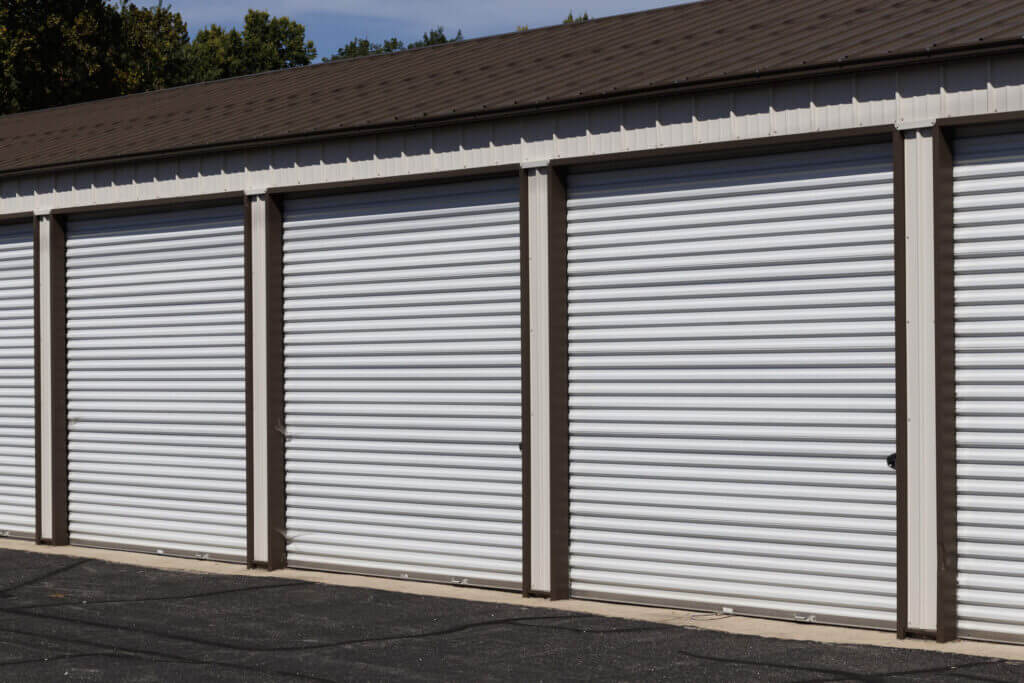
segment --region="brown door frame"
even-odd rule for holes
[[[1005,133],[1024,132],[1024,112],[1003,112],[999,113],[939,119],[932,130],[933,146],[933,184],[936,353],[935,364],[936,387],[935,402],[936,424],[937,563],[937,624],[936,639],[941,643],[958,638],[958,601],[957,596],[958,574],[956,439],[955,319],[953,170],[955,164],[953,143],[956,138]]]
[[[551,257],[551,359],[552,408],[551,425],[552,494],[551,511],[552,533],[552,599],[570,597],[569,560],[569,508],[568,339],[567,316],[568,291],[567,280],[553,281],[567,271],[566,234],[566,177],[569,172],[606,170],[758,156],[888,141],[892,146],[894,181],[894,263],[896,298],[894,315],[896,354],[897,570],[896,629],[900,639],[907,636],[908,589],[907,407],[906,290],[906,195],[904,139],[902,133],[890,125],[745,140],[553,160],[549,192],[549,253]]]

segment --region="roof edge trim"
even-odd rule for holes
[[[988,44],[902,54],[889,57],[847,61],[732,76],[725,78],[683,82],[670,86],[660,86],[617,92],[611,95],[599,94],[541,104],[533,104],[449,117],[437,117],[380,126],[342,128],[336,130],[181,147],[129,155],[98,157],[73,162],[6,169],[0,168],[0,178],[79,169],[113,163],[171,158],[194,154],[235,151],[300,142],[310,142],[421,129],[427,127],[488,121],[522,115],[555,112],[597,103],[619,103],[643,98],[695,93],[729,87],[740,87],[822,76],[837,75],[858,71],[876,71],[909,66],[932,64],[958,59],[977,58],[1024,51],[1024,36],[1022,39]]]

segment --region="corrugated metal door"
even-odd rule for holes
[[[1024,135],[1005,136],[959,140],[954,147],[954,233],[957,467],[958,483],[958,627],[961,635],[1024,641],[1024,220]]]
[[[285,292],[287,547],[289,565],[517,588],[521,583],[521,530],[520,273],[518,184],[513,179],[288,201],[285,206],[284,245]]]
[[[31,224],[0,228],[0,536],[35,537],[35,422],[33,229]]]
[[[239,560],[246,557],[246,514],[244,286],[244,234],[242,205],[69,222],[67,240],[68,432],[71,543],[94,546],[131,548],[168,554]]]
[[[737,613],[768,614],[809,621],[895,626],[896,603],[896,477],[885,461],[895,450],[894,230],[891,146],[873,145],[804,153],[570,176],[568,208],[570,348],[571,584],[574,595],[635,602],[686,605]]]

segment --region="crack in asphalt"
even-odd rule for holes
[[[660,632],[684,629],[671,625],[642,625],[622,620],[622,628],[603,628],[601,623],[588,627],[586,620],[598,617],[541,609],[548,613],[481,620],[412,633],[345,639],[316,644],[269,646],[239,644],[131,624],[125,625],[93,620],[103,615],[81,614],[93,606],[121,605],[192,600],[240,593],[312,585],[304,581],[278,582],[193,593],[184,595],[89,601],[68,600],[0,608],[0,613],[19,618],[18,628],[0,627],[0,632],[52,643],[54,648],[90,648],[90,652],[75,652],[0,662],[0,668],[95,657],[119,659],[133,658],[139,661],[228,668],[249,674],[255,673],[318,682],[332,680],[320,676],[217,660],[240,652],[258,659],[260,654],[282,655],[339,649],[335,656],[348,660],[343,649],[375,644],[430,639],[493,627],[538,628],[598,637],[644,632]],[[834,668],[725,657],[676,649],[678,656],[692,660],[756,669],[775,669],[817,677],[799,679],[809,683],[826,683],[843,680],[873,683],[900,677],[925,677],[953,673],[967,680],[984,681],[1002,680],[975,671],[980,667],[1009,663],[1006,659],[992,658],[945,665],[874,674],[866,674]],[[86,558],[68,564],[0,590],[0,596],[13,598],[12,593],[93,561]],[[124,648],[108,643],[123,637],[126,632],[139,637],[157,639],[155,644]],[[194,656],[178,655],[163,651],[173,643],[186,644],[207,649]],[[388,670],[392,668],[352,659],[351,665]],[[96,630],[80,638],[68,630],[73,627]],[[416,671],[402,669],[400,673],[415,677]],[[51,608],[62,608],[62,614],[46,613]],[[30,650],[46,650],[32,644]],[[52,631],[65,632],[55,636]]]
[[[513,626],[566,631],[571,632],[589,635],[607,635],[627,633],[652,632],[663,631],[684,628],[684,627],[670,625],[652,626],[642,626],[626,628],[604,629],[597,629],[584,627],[580,628],[576,627],[548,624],[529,624],[525,623],[525,617],[523,622],[512,623]]]
[[[148,603],[164,601],[185,600],[207,597],[214,597],[228,594],[277,588],[308,585],[304,582],[298,581],[293,581],[257,586],[252,586],[176,596],[169,596],[146,598],[138,598],[111,600],[51,602],[7,607],[0,607],[0,611],[12,610],[16,609],[21,610],[71,606],[90,606],[124,604]]]
[[[280,647],[270,647],[260,646],[250,647],[153,630],[94,621],[62,615],[51,615],[24,611],[20,608],[0,608],[0,612],[23,617],[29,617],[117,631],[126,631],[179,641],[201,646],[225,649],[240,652],[271,652],[280,653],[312,651],[337,647],[427,638],[454,634],[477,628],[510,624],[543,619],[566,619],[567,615],[513,617],[476,622],[420,633],[343,640],[311,645]],[[591,633],[614,633],[610,631],[600,632],[595,631]]]
[[[828,683],[832,681],[853,680],[860,681],[864,683],[875,683],[899,676],[911,676],[953,672],[966,668],[990,665],[1007,662],[1002,659],[989,659],[981,661],[938,667],[865,675],[837,669],[820,668],[789,664],[746,660],[693,653],[685,650],[677,650],[678,653],[694,659],[719,663],[746,666],[778,668],[797,671],[838,676],[838,678],[831,677],[806,680],[802,683]]]
[[[57,655],[45,657],[7,661],[0,662],[0,668],[4,667],[40,663],[46,663],[81,658],[98,656],[111,653],[109,649],[108,650],[92,652],[65,654],[67,655]]]
[[[132,628],[65,617],[32,613],[24,615],[43,619],[59,621],[116,631],[126,630],[203,646],[253,654],[262,652],[279,653],[305,652],[335,648],[438,637],[486,627],[505,625],[524,627],[560,629],[588,635],[602,636],[626,632],[671,630],[676,627],[642,627],[619,630],[596,630],[530,622],[572,618],[562,614],[543,617],[534,616],[487,620],[419,633],[344,640],[305,646],[287,647],[245,647],[145,629]],[[825,683],[842,680],[853,680],[865,683],[873,683],[901,676],[920,676],[932,674],[956,672],[967,678],[978,680],[998,680],[962,674],[963,669],[1002,663],[1007,660],[995,659],[923,669],[915,669],[867,675],[839,669],[818,668],[764,661],[756,661],[719,657],[678,650],[679,654],[692,659],[754,668],[763,667],[822,674],[827,677],[806,680],[805,683]],[[115,648],[117,653],[135,653],[148,656],[171,657],[175,661],[226,666],[252,671],[319,680],[327,680],[305,675],[221,662],[183,658],[157,651]],[[114,649],[99,642],[50,636],[49,638],[69,643]],[[33,633],[11,629],[0,629],[26,636],[39,637]],[[14,609],[6,609],[2,612],[18,612]]]
[[[56,569],[52,570],[41,575],[24,581],[13,586],[0,589],[0,597],[8,598],[13,596],[6,595],[8,594],[27,587],[83,565],[91,561],[87,558],[75,561]]]
[[[112,647],[102,643],[84,639],[50,635],[44,636],[24,630],[5,628],[0,628],[1,632],[36,638],[42,637],[69,645],[87,646],[103,648],[99,651],[8,662],[0,662],[0,668],[16,665],[34,663],[43,663],[57,659],[65,659],[92,656],[133,657],[158,663],[180,663],[207,666],[219,666],[247,672],[276,675],[327,683],[333,683],[332,679],[327,679],[313,675],[279,671],[257,666],[249,666],[213,660],[204,660],[175,655],[164,652],[134,648]]]

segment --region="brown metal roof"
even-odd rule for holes
[[[690,4],[378,56],[322,64],[20,114],[0,117],[0,173],[207,147],[253,144],[302,136],[335,134],[515,112],[648,92],[658,92],[943,57],[962,52],[1024,49],[1024,0],[707,0]]]

